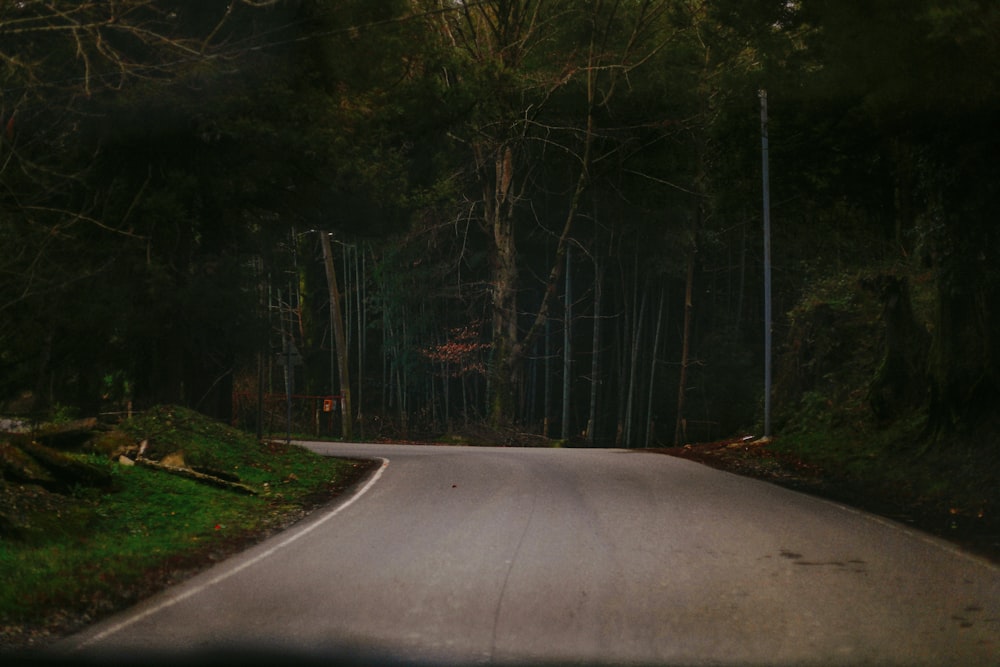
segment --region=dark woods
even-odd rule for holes
[[[808,0],[592,2],[312,1],[304,2],[76,2],[0,4],[0,397],[8,411],[93,413],[170,402],[280,432],[290,388],[299,430],[342,434],[340,414],[322,412],[324,398],[347,396],[353,437],[417,437],[476,427],[598,445],[653,446],[725,437],[762,421],[763,322],[759,89],[769,94],[778,416],[816,395],[844,364],[867,358],[863,398],[874,421],[922,410],[929,439],[983,423],[997,398],[998,216],[996,39],[1000,13],[990,2]],[[846,326],[842,305],[876,303],[858,326]]]

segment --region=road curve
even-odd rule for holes
[[[939,540],[856,510],[675,458],[636,451],[486,448],[306,443],[321,454],[384,459],[382,467],[353,496],[316,513],[301,524],[128,611],[67,640],[60,648],[93,656],[258,649],[324,655],[353,651],[408,661],[519,664],[568,661],[601,664],[807,664],[1000,665],[1000,568]]]

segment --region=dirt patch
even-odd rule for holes
[[[835,476],[819,467],[770,448],[766,441],[747,439],[729,439],[715,442],[635,451],[669,455],[694,461],[729,472],[770,482],[788,488],[833,500],[882,516],[940,537],[987,558],[1000,564],[1000,520],[983,514],[961,512],[946,503],[906,502],[886,497],[883,491],[863,487]]]

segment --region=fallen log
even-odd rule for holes
[[[249,495],[259,495],[257,490],[245,484],[198,472],[189,468],[166,465],[151,459],[139,458],[135,461],[136,465],[153,469],[186,478],[220,488]]]
[[[33,435],[33,439],[40,444],[61,450],[78,448],[94,437],[96,433],[109,431],[110,427],[100,424],[96,418],[88,418],[60,424],[45,424]]]
[[[59,480],[70,488],[75,484],[80,484],[104,488],[110,488],[113,483],[113,477],[109,470],[66,455],[60,451],[35,442],[29,442],[22,446],[22,450],[40,463]]]

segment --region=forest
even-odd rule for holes
[[[29,0],[0,2],[0,415],[111,415],[165,403],[183,405],[251,429],[282,432],[292,412],[296,430],[348,438],[422,438],[478,427],[588,446],[659,447],[764,431],[766,362],[773,357],[774,431],[791,430],[831,411],[882,429],[902,419],[917,425],[923,447],[945,446],[958,434],[994,433],[1000,386],[1000,274],[996,259],[1000,210],[1000,5],[988,0]]]

